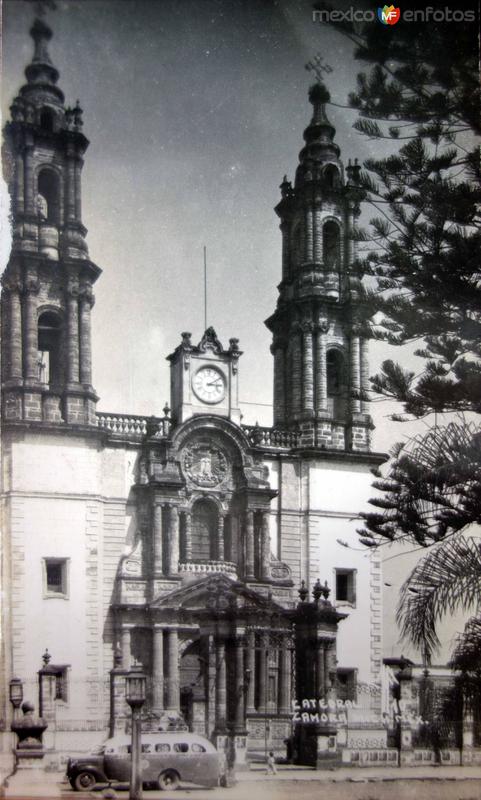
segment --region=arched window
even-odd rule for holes
[[[338,270],[340,266],[340,235],[338,225],[332,221],[325,222],[323,229],[323,237],[324,263],[326,267]]]
[[[38,193],[39,197],[38,208],[42,210],[42,215],[49,224],[58,225],[60,221],[60,197],[59,176],[53,169],[45,168],[40,171],[38,178]]]
[[[340,176],[338,168],[334,165],[328,165],[324,171],[324,178],[326,186],[331,189],[338,188],[340,184]]]
[[[52,110],[48,108],[44,108],[41,112],[40,117],[40,126],[43,130],[47,131],[52,132],[54,128],[54,114]]]
[[[332,396],[340,394],[342,390],[344,366],[344,360],[342,354],[337,350],[330,349],[327,353],[327,393]]]
[[[197,501],[193,506],[192,521],[192,559],[194,562],[203,561],[207,561],[215,557],[216,545],[218,530],[218,511],[214,502],[202,499]]]
[[[62,379],[61,370],[61,349],[62,325],[60,317],[54,312],[47,311],[40,315],[38,322],[38,361],[39,379],[42,383],[51,384],[60,384]]]

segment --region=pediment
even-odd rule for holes
[[[225,612],[284,615],[285,611],[279,604],[248,587],[244,584],[226,575],[220,574],[200,578],[196,580],[154,600],[149,606],[153,609],[167,609],[171,608],[179,610],[219,613]]]

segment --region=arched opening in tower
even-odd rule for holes
[[[62,322],[59,316],[54,312],[47,311],[40,315],[38,322],[38,366],[39,380],[43,383],[51,385],[57,385],[62,383],[62,366],[61,359],[62,349],[61,345],[62,337]]]
[[[338,272],[340,268],[340,234],[339,227],[334,221],[329,221],[324,224],[323,231],[324,263],[330,270]]]
[[[201,562],[210,560],[216,558],[216,544],[219,518],[217,506],[212,500],[202,499],[195,502],[193,507],[192,522],[192,560],[195,562]]]
[[[326,355],[327,369],[327,386],[328,406],[332,413],[333,417],[339,419],[344,417],[346,406],[346,388],[345,365],[343,354],[338,349],[329,349]]]
[[[48,108],[44,108],[41,112],[40,117],[40,127],[45,131],[49,132],[53,132],[54,128],[54,114],[52,110]]]
[[[324,179],[326,187],[330,189],[337,189],[340,185],[340,178],[339,169],[334,165],[330,164],[325,167],[324,174]]]
[[[60,222],[60,193],[59,176],[54,170],[47,168],[41,170],[38,176],[38,211],[42,220],[53,225],[58,225]]]

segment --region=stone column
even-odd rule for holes
[[[324,644],[324,670],[323,668],[324,676],[324,696],[329,698],[329,693],[331,686],[329,675],[329,655],[330,645],[327,641]]]
[[[22,317],[21,308],[20,287],[18,283],[13,282],[9,289],[8,297],[10,330],[8,339],[9,357],[9,378],[12,380],[20,380],[22,377]]]
[[[163,571],[163,511],[162,506],[158,503],[154,503],[152,511],[153,521],[153,573],[157,576],[161,575]]]
[[[170,505],[169,524],[169,533],[168,540],[169,544],[168,559],[168,574],[170,575],[178,573],[179,552],[179,513],[177,505]]]
[[[37,310],[36,295],[38,294],[39,288],[36,279],[28,279],[25,286],[24,307],[24,342],[25,364],[25,379],[29,381],[33,381],[37,382],[38,376],[38,329]]]
[[[291,652],[288,646],[288,641],[283,641],[283,647],[280,653],[280,681],[279,704],[279,713],[283,714],[287,714],[290,712],[291,704]]]
[[[226,684],[226,671],[225,648],[225,642],[219,638],[216,641],[216,731],[224,731],[226,726],[226,699],[227,695]]]
[[[360,401],[359,397],[360,385],[360,343],[358,333],[353,332],[351,336],[350,348],[351,366],[350,364],[351,380],[351,411],[354,413],[360,413]]]
[[[313,373],[313,327],[311,323],[305,323],[303,326],[303,378],[302,382],[303,410],[306,414],[312,414],[314,409],[314,396]]]
[[[251,509],[246,512],[245,534],[246,538],[245,548],[246,556],[245,570],[247,579],[252,579],[255,577],[254,570],[254,513]]]
[[[258,711],[266,713],[267,709],[267,687],[268,643],[268,637],[264,632],[261,636],[259,656],[259,673],[258,677],[259,693],[259,704]]]
[[[316,386],[316,411],[318,415],[326,414],[327,409],[327,374],[326,351],[326,334],[328,326],[325,324],[320,324],[317,330]]]
[[[235,731],[244,731],[245,727],[244,702],[244,673],[243,650],[243,642],[238,636],[234,643],[235,657]]]
[[[33,161],[33,146],[29,146],[25,148],[24,171],[24,192],[25,212],[27,215],[34,216],[36,212],[36,200],[35,196],[36,186],[34,186]]]
[[[269,512],[263,512],[262,516],[261,537],[261,578],[266,581],[270,576],[270,541]]]
[[[369,387],[369,358],[368,353],[369,343],[367,339],[363,337],[360,341],[360,368],[361,400],[361,413],[367,414],[368,413],[369,404],[367,399]]]
[[[302,382],[302,357],[301,334],[300,326],[296,324],[291,327],[292,348],[291,379],[291,411],[294,416],[298,416],[301,410],[302,392],[301,384]]]
[[[90,386],[92,383],[92,367],[91,344],[91,309],[93,305],[93,296],[88,291],[80,295],[80,383]]]
[[[130,628],[123,626],[121,632],[121,639],[122,661],[122,666],[124,670],[129,670],[131,666],[131,633]]]
[[[16,159],[15,191],[15,197],[16,213],[19,214],[23,213],[24,209],[24,166],[23,153],[18,153]]]
[[[282,425],[285,421],[286,412],[285,405],[285,351],[277,342],[271,346],[271,352],[274,357],[274,426]]]
[[[68,368],[67,379],[70,384],[79,382],[79,326],[78,303],[78,292],[75,287],[71,287],[67,296],[68,324],[68,343],[67,347],[68,355]]]
[[[156,625],[153,630],[153,638],[152,661],[153,665],[152,669],[153,679],[153,710],[157,712],[162,711],[164,707],[164,674],[163,651],[163,629]]]
[[[247,635],[246,662],[246,670],[248,670],[249,678],[249,682],[247,687],[246,706],[246,713],[251,714],[255,712],[255,683],[256,679],[255,660],[255,634],[252,630]]]
[[[177,629],[167,629],[168,653],[168,664],[167,687],[167,701],[166,705],[168,710],[180,712],[180,692],[179,669],[179,646],[178,633]]]
[[[321,210],[320,206],[316,204],[314,211],[314,219],[313,252],[313,258],[315,263],[320,264],[322,261],[322,233]]]
[[[82,159],[77,158],[75,164],[75,215],[78,222],[81,222],[82,216],[82,207],[81,202],[82,198],[81,189],[81,183]]]
[[[288,225],[283,221],[280,226],[281,233],[282,237],[282,279],[287,280],[289,276],[289,266],[290,268],[289,259],[289,238]]]
[[[306,210],[306,230],[305,253],[305,260],[310,263],[313,261],[313,218],[313,211],[311,207]]]
[[[67,185],[66,198],[67,222],[73,222],[75,219],[75,163],[72,149],[70,146],[67,156]]]
[[[219,561],[223,561],[225,556],[225,546],[224,535],[225,519],[223,515],[219,514],[218,520],[217,541],[217,558]]]
[[[185,558],[187,562],[192,561],[192,514],[189,512],[185,512]]]

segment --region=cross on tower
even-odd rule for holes
[[[333,71],[332,67],[328,64],[323,64],[324,59],[318,52],[305,66],[306,71],[314,72],[316,79],[319,83],[323,83],[323,77],[322,72],[329,73]]]

